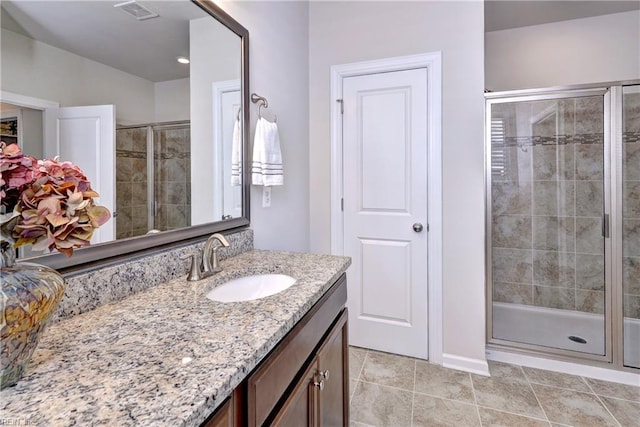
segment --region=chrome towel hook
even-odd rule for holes
[[[262,108],[268,108],[269,105],[267,99],[255,93],[251,93],[251,99],[252,103],[258,104],[258,115],[261,119],[262,117]],[[274,122],[277,121],[277,117],[274,113]]]
[[[252,103],[260,103],[259,107],[262,106],[263,106],[266,108],[268,108],[268,101],[263,97],[255,93],[252,93],[251,95],[251,99]]]

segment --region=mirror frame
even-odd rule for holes
[[[74,251],[73,256],[69,258],[58,252],[25,259],[25,262],[34,262],[54,268],[62,274],[92,269],[120,262],[124,259],[129,259],[141,256],[148,253],[169,249],[173,246],[180,246],[200,240],[213,233],[235,230],[248,227],[250,223],[250,192],[248,159],[249,151],[249,47],[249,31],[218,6],[210,0],[190,0],[194,5],[198,6],[234,33],[241,38],[241,80],[243,131],[243,178],[242,189],[243,217],[235,218],[193,226],[147,235],[93,245]]]

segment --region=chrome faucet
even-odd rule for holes
[[[217,256],[217,252],[220,247],[228,247],[229,243],[225,237],[221,234],[215,233],[208,238],[204,245],[204,249],[202,251],[198,249],[193,253],[181,258],[184,259],[191,258],[191,264],[188,276],[187,277],[187,281],[197,281],[208,277],[223,270],[219,264]]]
[[[225,237],[221,234],[215,233],[208,238],[204,246],[203,255],[203,273],[205,277],[209,275],[214,274],[222,270],[218,263],[217,252],[220,247],[228,247],[229,243]],[[215,245],[218,241],[221,245]]]

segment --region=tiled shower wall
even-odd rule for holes
[[[185,127],[154,130],[154,140],[155,176],[154,185],[157,208],[155,218],[155,228],[162,230],[168,230],[186,227],[191,225],[191,198],[190,149],[190,129],[187,124]]]
[[[623,275],[624,313],[626,317],[640,318],[640,93],[624,93],[623,100],[624,104],[623,111],[624,126],[623,131]]]
[[[147,205],[148,201],[147,190],[147,127],[142,128],[118,129],[116,134],[116,238],[121,239],[145,234],[148,230],[147,217]]]
[[[492,105],[492,262],[493,300],[497,301],[596,313],[604,313],[604,243],[601,220],[603,212],[603,97],[586,97],[582,98],[497,104]]]
[[[145,235],[153,227],[162,231],[191,226],[190,186],[190,129],[187,123],[178,127],[173,126],[153,128],[149,126],[118,129],[116,135],[116,239]],[[150,128],[153,133],[154,161],[153,184],[156,208],[152,223],[148,220],[148,198],[147,135]]]

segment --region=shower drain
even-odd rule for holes
[[[582,344],[586,344],[587,342],[585,339],[577,336],[568,336],[568,339],[574,342]]]

